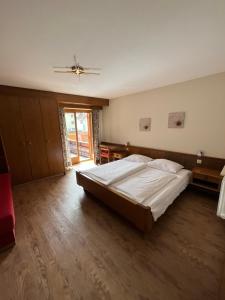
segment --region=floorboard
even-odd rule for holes
[[[144,235],[123,219],[118,216],[100,202],[85,194],[82,189],[76,185],[74,170],[71,170],[66,176],[51,178],[14,187],[14,197],[16,216],[16,232],[17,242],[15,247],[0,254],[0,300],[23,299],[41,300],[48,299],[85,299],[89,300],[102,299],[131,300],[135,299],[146,300],[184,300],[219,299],[223,297],[225,253],[225,222],[215,215],[217,203],[215,197],[203,193],[190,190],[186,190],[175,202],[159,220],[149,234]]]

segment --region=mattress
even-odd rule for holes
[[[127,177],[122,180],[111,185],[110,186],[111,189],[124,195],[134,200],[138,203],[143,203],[147,199],[159,191],[171,181],[178,177],[174,174],[156,169],[148,166],[138,172],[136,172],[132,175]]]
[[[191,176],[191,171],[184,169],[183,169],[177,173],[176,174],[175,178],[166,184],[155,193],[140,203],[143,205],[151,208],[151,211],[155,222],[159,217],[160,217],[179,195],[187,186],[190,182]],[[124,196],[124,193],[121,193],[116,187],[120,182],[115,185],[109,187],[116,192]],[[133,198],[130,190],[130,195],[126,195],[128,198],[135,202],[137,202],[134,196]],[[132,190],[134,190],[136,186],[132,186]],[[129,178],[125,179],[129,181]]]
[[[125,160],[121,159],[123,160],[120,160],[109,163],[86,170],[81,172],[82,174],[86,175],[95,180],[107,186],[116,182],[124,178],[137,172],[142,169],[146,168],[147,164],[148,163],[136,162],[132,162]]]
[[[190,182],[191,178],[191,171],[183,169],[177,173],[177,178],[166,185],[162,190],[158,192],[154,195],[143,202],[142,204],[151,208],[152,213],[155,221],[159,218],[174,201],[186,188]]]

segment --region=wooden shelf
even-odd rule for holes
[[[217,188],[215,188],[208,186],[207,185],[194,182],[192,182],[191,185],[197,187],[201,188],[202,189],[209,190],[207,191],[219,192],[219,189]]]
[[[192,169],[192,180],[191,185],[198,188],[206,191],[217,192],[217,194],[220,190],[220,186],[222,181],[222,176],[220,176],[220,170],[215,170],[206,168],[196,167]]]

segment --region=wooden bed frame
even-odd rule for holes
[[[98,182],[85,175],[78,171],[76,172],[77,184],[83,187],[83,189],[91,194],[95,197],[103,202],[133,224],[135,225],[135,227],[144,232],[148,232],[152,227],[154,222],[152,214],[151,209],[133,201],[120,195]]]
[[[117,212],[136,226],[139,230],[146,232],[152,228],[154,221],[151,210],[150,208],[134,202],[128,198],[119,194],[107,187],[85,175],[77,171],[76,174],[78,184],[95,197],[103,202]],[[140,154],[148,156],[154,159],[159,158],[163,158],[175,161],[183,165],[185,169],[193,170],[191,169],[196,166],[197,155],[182,153],[163,150],[133,146],[128,147],[120,144],[116,144],[103,142],[103,144],[108,145],[114,145],[119,146],[127,150],[129,154]],[[225,164],[225,159],[220,158],[208,157],[205,156],[202,158],[203,164],[200,166],[218,170],[221,170]]]

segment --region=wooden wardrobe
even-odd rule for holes
[[[5,93],[0,93],[0,130],[4,143],[8,162],[12,175],[13,183],[17,184],[53,175],[64,173],[64,165],[58,113],[58,105],[56,99],[47,96],[24,93],[13,94]]]

